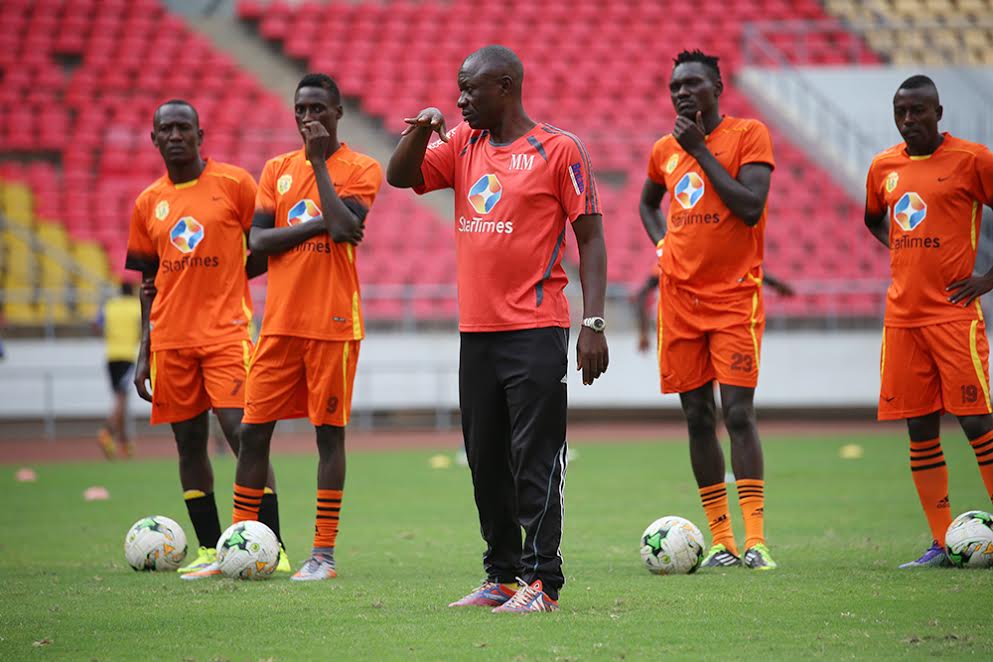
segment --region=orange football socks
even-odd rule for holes
[[[248,520],[258,520],[258,516],[264,492],[263,488],[252,488],[234,484],[234,499],[233,506],[232,523],[236,523]]]
[[[738,554],[731,525],[728,503],[726,486],[724,482],[700,488],[699,492],[703,507],[707,518],[711,533],[713,545],[723,544],[732,554]]]
[[[745,526],[745,549],[747,550],[756,545],[765,543],[764,532],[764,480],[758,479],[737,479],[736,484],[740,506],[742,510]]]
[[[339,525],[339,520],[343,491],[339,490],[317,489],[317,509],[315,525],[315,531],[313,547],[317,549],[331,548],[335,546]]]
[[[991,501],[993,503],[993,430],[969,442],[974,451],[982,478],[984,484]]]
[[[939,437],[924,441],[910,441],[910,461],[912,476],[934,540],[943,545],[946,531],[952,519],[948,499],[948,472]]]

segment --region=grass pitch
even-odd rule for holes
[[[482,550],[467,468],[431,469],[429,452],[351,453],[337,558],[341,577],[331,582],[297,585],[284,577],[256,584],[223,579],[185,583],[174,573],[133,573],[123,559],[123,536],[131,523],[147,513],[175,517],[195,542],[181,499],[174,460],[40,465],[37,483],[14,483],[12,466],[4,467],[0,521],[0,659],[174,660],[421,659],[523,659],[796,658],[812,656],[894,658],[957,655],[993,658],[993,571],[938,570],[898,571],[896,564],[916,557],[929,542],[908,469],[905,439],[890,436],[859,439],[766,439],[767,537],[781,569],[767,574],[736,568],[676,577],[654,577],[641,568],[637,538],[649,521],[666,514],[679,514],[707,529],[691,475],[685,443],[580,444],[567,478],[564,554],[567,579],[559,613],[516,616],[445,607],[480,580]],[[306,555],[312,530],[315,458],[307,456],[276,457],[284,535],[295,566]],[[954,512],[989,507],[969,448],[959,432],[945,437]],[[229,517],[233,462],[215,460],[218,503],[224,522]],[[82,490],[96,484],[107,486],[113,498],[104,502],[83,502]],[[855,441],[865,448],[862,459],[840,459],[841,446]],[[741,540],[741,519],[732,490],[732,515]]]

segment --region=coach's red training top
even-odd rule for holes
[[[561,265],[568,224],[587,214],[600,214],[600,205],[588,154],[582,142],[575,135],[541,122],[523,136],[508,145],[492,144],[488,130],[472,130],[465,122],[448,132],[449,142],[436,141],[428,147],[422,167],[424,185],[415,189],[418,194],[442,188],[455,189],[455,227],[460,331],[473,332],[500,331],[554,326],[569,327],[569,307],[563,291],[568,279]]]

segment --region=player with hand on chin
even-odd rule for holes
[[[559,591],[564,583],[560,546],[567,453],[566,435],[569,308],[563,291],[568,279],[560,261],[570,227],[579,247],[584,318],[577,342],[577,368],[588,386],[607,369],[608,357],[603,318],[606,282],[606,251],[597,189],[586,148],[576,136],[548,124],[531,121],[522,104],[523,65],[515,53],[503,46],[487,46],[466,57],[458,74],[458,104],[464,121],[449,132],[438,109],[426,108],[411,119],[388,165],[388,181],[394,186],[413,189],[418,194],[444,188],[455,190],[456,260],[461,342],[459,376],[463,434],[486,551],[483,560],[487,577],[478,588],[449,606],[485,606],[500,612],[542,612],[558,610]]]
[[[248,279],[265,272],[265,262],[258,254],[247,255],[245,236],[251,224],[256,188],[253,178],[243,169],[200,156],[203,133],[196,110],[186,101],[176,99],[164,102],[154,113],[151,140],[163,157],[167,172],[137,197],[131,219],[126,267],[143,273],[141,304],[142,335],[133,380],[139,396],[152,403],[151,423],[171,423],[179,455],[179,473],[188,512],[199,541],[199,553],[189,565],[178,570],[186,580],[220,575],[215,548],[221,532],[213,489],[213,474],[208,452],[208,411],[213,408],[233,453],[239,453],[239,429],[244,407],[248,360],[252,349],[249,331],[253,315]],[[265,495],[261,499],[261,520],[280,536],[274,472],[267,462],[262,470]],[[290,571],[285,551],[281,552],[278,571]]]
[[[233,522],[258,519],[274,426],[277,420],[307,417],[314,426],[319,456],[317,475],[316,518],[312,554],[292,579],[298,581],[324,580],[337,577],[335,554],[345,476],[345,427],[348,423],[360,342],[364,336],[355,248],[363,240],[365,219],[381,185],[382,171],[376,160],[350,149],[338,139],[338,122],[343,113],[340,93],[335,81],[325,74],[308,74],[299,81],[294,98],[295,119],[304,147],[268,160],[261,176],[249,242],[253,251],[269,256],[269,276],[263,324],[246,387],[246,408],[242,429],[242,451],[237,462]]]
[[[722,116],[718,105],[723,86],[717,58],[697,50],[678,53],[668,87],[677,115],[672,133],[654,143],[638,210],[648,235],[661,253],[658,328],[658,352],[662,393],[678,392],[688,428],[691,463],[712,536],[712,546],[702,563],[703,567],[744,565],[750,568],[768,570],[776,568],[764,537],[764,467],[753,402],[758,377],[761,339],[765,323],[762,289],[766,204],[774,162],[769,131],[760,121]],[[731,441],[731,460],[746,531],[744,553],[740,557],[731,526],[725,478],[725,460],[716,432],[715,379],[719,386],[723,416]],[[666,190],[672,194],[667,215],[659,208]]]
[[[892,282],[888,290],[880,364],[881,380],[878,419],[884,420],[906,419],[910,441],[910,461],[912,476],[931,531],[932,545],[917,559],[899,566],[905,568],[949,565],[944,549],[945,532],[952,520],[948,497],[948,471],[941,446],[940,419],[946,411],[956,416],[973,449],[986,490],[993,503],[993,419],[989,392],[988,343],[979,297],[993,289],[993,271],[973,276],[983,206],[993,205],[993,155],[987,147],[938,131],[943,111],[934,81],[920,74],[903,81],[893,98],[894,121],[905,141],[877,155],[868,170],[865,223],[871,234],[889,249]]]

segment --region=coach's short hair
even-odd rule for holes
[[[719,65],[719,57],[706,54],[697,48],[693,50],[682,50],[674,59],[674,68],[681,64],[692,62],[696,62],[702,64],[712,72],[718,81],[722,81]]]
[[[341,96],[339,88],[333,78],[323,73],[307,73],[299,82],[296,88],[297,91],[302,88],[307,87],[319,87],[326,90],[331,98],[333,106],[341,104]]]

